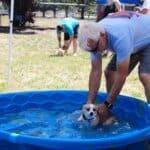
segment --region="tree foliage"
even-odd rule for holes
[[[90,5],[95,3],[95,0],[40,0],[42,2],[54,2],[59,3],[57,2],[62,3],[71,3],[84,4]],[[37,1],[38,1],[38,0],[37,0]]]
[[[46,2],[61,3],[70,3],[85,4],[86,6],[86,8],[84,10],[90,14],[93,10],[93,4],[95,4],[95,0],[13,0],[15,1],[14,8],[14,15],[20,15],[25,16],[26,12],[30,9],[31,11],[35,11],[35,10],[39,9],[43,11],[45,11],[49,9],[54,9],[50,7],[53,7],[51,6],[47,6],[43,7],[38,4],[41,2]],[[11,0],[0,0],[4,2],[4,4],[8,4],[7,5],[10,9],[10,4]],[[60,6],[57,8],[62,9],[63,9],[64,6]],[[78,9],[80,9],[79,7]],[[43,10],[44,9],[46,10]]]
[[[22,12],[29,10],[27,9],[32,9],[38,4],[39,0],[14,0],[14,10],[17,11],[24,11]],[[12,0],[2,0],[2,2],[6,5],[10,7],[11,1]]]
[[[13,0],[15,1],[15,5],[14,8],[15,6],[15,11],[23,11],[23,12],[28,10],[29,9],[34,9],[38,6],[39,2],[47,2],[62,3],[73,3],[82,4],[86,4],[87,6],[91,5],[95,3],[95,0]],[[1,0],[2,2],[8,6],[10,6],[10,4],[11,0]]]

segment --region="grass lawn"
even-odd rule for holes
[[[88,77],[90,70],[90,63],[89,54],[85,52],[78,48],[78,56],[76,57],[72,56],[72,49],[70,48],[68,56],[60,57],[55,56],[58,47],[57,43],[55,27],[59,19],[45,18],[36,18],[36,22],[28,28],[24,30],[18,31],[16,30],[13,37],[13,46],[12,57],[13,55],[11,70],[11,79],[9,83],[7,82],[8,48],[9,30],[4,26],[8,26],[8,17],[4,15],[1,19],[0,36],[0,92],[15,91],[29,90],[46,89],[75,89],[88,90]],[[125,84],[122,90],[121,94],[128,95],[145,100],[144,91],[142,86],[138,78],[137,69],[136,67],[127,79]],[[104,77],[102,79],[100,91],[105,92],[105,82]],[[106,57],[108,58],[103,58],[103,70],[111,57]],[[81,24],[88,20],[80,21]]]
[[[55,56],[58,47],[57,43],[55,27],[59,19],[45,18],[36,18],[35,24],[31,25],[27,29],[19,31],[15,31],[13,39],[13,49],[12,53],[13,57],[11,69],[12,69],[10,82],[7,85],[7,74],[8,66],[7,68],[8,52],[8,36],[9,38],[8,30],[3,31],[3,27],[8,25],[8,19],[6,15],[1,18],[0,42],[0,92],[11,91],[29,90],[44,89],[82,89],[88,90],[88,77],[90,69],[90,63],[89,54],[85,52],[78,48],[78,56],[76,57],[72,56],[72,48],[70,48],[68,56],[60,57]],[[121,94],[128,95],[139,98],[145,100],[144,92],[143,88],[138,78],[137,69],[136,67],[127,79],[125,84],[122,90]],[[105,91],[105,82],[104,78],[102,79],[100,91]],[[108,58],[104,58],[103,69],[111,57],[106,57]],[[85,22],[80,20],[81,24]]]

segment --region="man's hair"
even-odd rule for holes
[[[112,5],[107,5],[105,9],[104,10],[104,14],[103,19],[105,17],[110,13],[116,12],[117,11],[116,8],[117,10],[115,3],[110,4]]]
[[[79,28],[78,37],[79,46],[83,49],[86,50],[91,50],[90,46],[89,48],[87,41],[88,43],[88,39],[93,39],[94,41],[98,41],[100,37],[100,33],[105,33],[105,31],[103,27],[98,23],[94,22],[89,22],[91,23],[87,23],[82,26]]]
[[[57,27],[57,31],[62,31],[63,29],[63,27],[61,25],[57,25],[56,29]]]

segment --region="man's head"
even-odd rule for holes
[[[60,33],[64,31],[64,30],[62,25],[57,25],[56,29],[57,33],[57,35],[58,35],[62,34]]]
[[[79,28],[78,38],[79,46],[83,49],[87,51],[91,51],[97,47],[99,43],[101,36],[101,35],[105,34],[105,32],[104,28],[99,25],[99,24],[95,22],[93,22],[85,24]],[[94,43],[94,45],[91,44]]]
[[[110,4],[112,5],[107,5],[105,9],[104,10],[104,14],[103,18],[104,18],[110,13],[116,12],[117,11],[116,8],[117,10],[115,3]]]
[[[63,26],[61,25],[57,25],[57,30],[59,31],[63,31]]]

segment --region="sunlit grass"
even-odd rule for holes
[[[36,18],[35,24],[30,26],[37,28],[36,27],[40,28],[44,27],[46,29],[40,30],[31,30],[30,28],[25,31],[23,31],[19,34],[14,34],[13,41],[13,49],[12,53],[13,55],[11,79],[7,87],[7,76],[8,42],[8,33],[0,33],[0,91],[13,91],[24,90],[47,89],[83,89],[88,90],[88,77],[90,70],[90,63],[89,54],[82,51],[82,50],[78,49],[78,56],[74,57],[72,54],[72,48],[70,48],[68,56],[58,57],[54,56],[56,52],[58,47],[56,37],[56,31],[52,29],[55,28],[58,19],[40,18]],[[144,92],[143,88],[138,78],[137,69],[136,67],[131,74],[127,79],[126,83],[122,90],[121,94],[128,95],[139,98],[145,99]],[[102,79],[100,91],[105,91],[105,82],[104,78]],[[104,69],[106,65],[110,58],[111,57],[106,57],[108,58],[104,58],[103,69]],[[9,18],[4,18],[2,25],[6,24],[6,26],[8,22],[7,19]],[[80,21],[81,24],[86,21]]]

